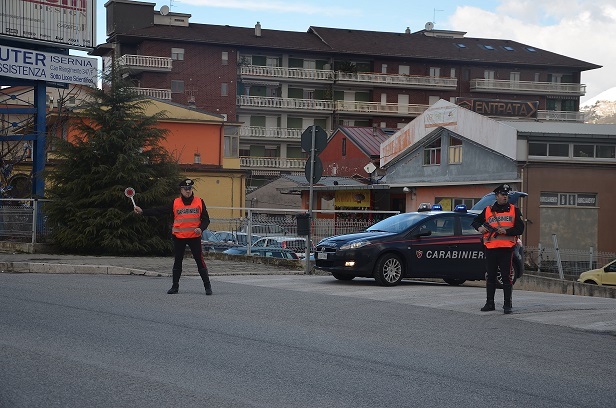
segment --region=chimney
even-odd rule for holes
[[[260,22],[257,22],[255,26],[255,36],[257,37],[261,37],[261,26]]]
[[[411,32],[410,27],[407,27],[405,31],[405,34],[411,34]]]

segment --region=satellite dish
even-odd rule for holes
[[[376,170],[376,166],[371,162],[364,166],[364,171],[365,169],[366,173],[370,174]]]
[[[434,23],[432,22],[427,22],[425,25],[425,30],[431,31],[434,27]]]
[[[170,10],[169,7],[170,6],[164,5],[160,7],[160,14],[163,15],[163,16],[168,14]]]

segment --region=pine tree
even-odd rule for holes
[[[46,178],[50,184],[47,190],[49,201],[45,209],[54,242],[61,250],[71,253],[122,255],[168,254],[171,250],[169,220],[158,220],[151,217],[141,217],[132,212],[132,203],[124,194],[126,187],[133,187],[136,192],[134,198],[138,206],[145,208],[154,206],[169,205],[176,194],[180,173],[178,164],[160,144],[164,139],[166,131],[156,127],[158,120],[165,116],[163,111],[153,116],[146,115],[145,110],[149,101],[130,90],[131,84],[122,79],[122,69],[115,67],[102,77],[108,87],[101,89],[92,89],[90,97],[77,110],[71,140],[54,139],[56,165],[50,166]]]

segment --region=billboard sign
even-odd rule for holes
[[[13,47],[9,47],[0,45],[0,76],[4,76],[23,79],[49,82],[78,84],[92,86],[96,86],[98,72],[96,58],[81,57],[69,55],[41,52],[32,50]]]
[[[74,49],[89,50],[95,47],[96,43],[95,36],[95,16],[96,0],[0,0],[0,38],[5,37],[13,40],[40,43],[47,43],[58,47]]]
[[[456,100],[456,104],[477,113],[488,116],[518,117],[531,118],[536,118],[538,109],[538,101],[532,101],[503,100],[495,99],[469,98],[459,97]]]

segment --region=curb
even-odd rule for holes
[[[109,265],[85,265],[63,264],[25,262],[24,262],[0,262],[0,272],[19,273],[39,273],[62,274],[95,274],[118,275],[135,275],[157,277],[167,277],[171,275],[168,273],[153,272],[145,270],[121,267]]]

